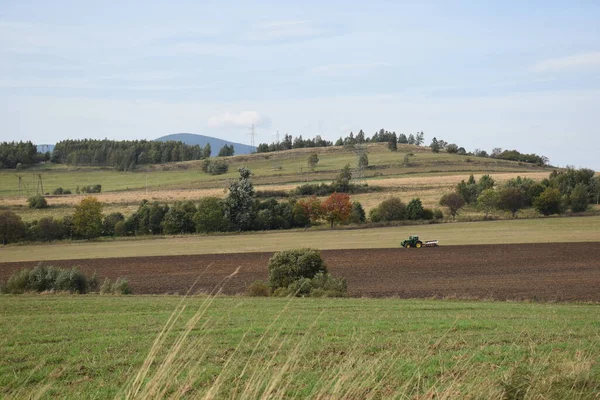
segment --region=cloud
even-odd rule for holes
[[[587,52],[564,57],[556,58],[545,60],[534,65],[532,69],[537,72],[559,71],[573,69],[595,68],[600,67],[600,52]]]
[[[256,127],[266,127],[270,126],[270,118],[255,111],[242,111],[237,113],[225,113],[213,116],[208,119],[207,126],[210,128],[228,128],[249,127],[253,125]]]

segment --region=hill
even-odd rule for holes
[[[181,141],[186,144],[191,145],[198,145],[205,147],[208,142],[211,147],[213,156],[215,156],[224,145],[234,145],[235,155],[249,154],[254,152],[254,148],[248,145],[229,141],[213,137],[189,133],[179,133],[175,134],[172,134],[155,139],[157,141]]]

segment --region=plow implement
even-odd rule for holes
[[[424,241],[419,240],[418,236],[413,235],[408,238],[410,239],[407,239],[401,242],[401,247],[408,248],[434,247],[436,247],[440,244],[438,240],[433,240],[422,242]]]

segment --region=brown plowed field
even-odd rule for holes
[[[416,249],[388,249],[334,250],[321,252],[331,273],[347,278],[349,291],[354,296],[395,296],[404,298],[441,297],[478,298],[600,301],[600,243],[571,243],[567,244],[541,244],[454,246]],[[128,278],[135,294],[184,293],[198,279],[195,291],[210,292],[222,282],[224,278],[239,267],[239,272],[222,287],[225,294],[240,294],[254,280],[267,278],[267,263],[272,253],[238,253],[183,256],[94,259],[46,262],[51,265],[65,267],[77,266],[88,275],[96,271],[101,279],[123,276]],[[0,280],[5,281],[12,272],[22,267],[35,266],[34,262],[22,263],[0,263]]]

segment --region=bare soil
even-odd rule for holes
[[[600,243],[567,243],[559,244],[480,245],[413,249],[370,249],[321,251],[330,273],[346,278],[351,296],[417,298],[441,297],[532,300],[585,301],[600,302]],[[118,258],[48,261],[44,264],[65,267],[77,266],[89,276],[95,271],[101,279],[127,277],[135,294],[186,293],[195,282],[192,293],[209,293],[220,288],[225,295],[243,293],[249,284],[258,279],[266,280],[268,275],[267,263],[273,253],[237,253],[227,254]],[[13,272],[23,267],[34,267],[36,262],[0,263],[0,281],[6,281]],[[228,280],[224,279],[238,268],[239,272]]]

